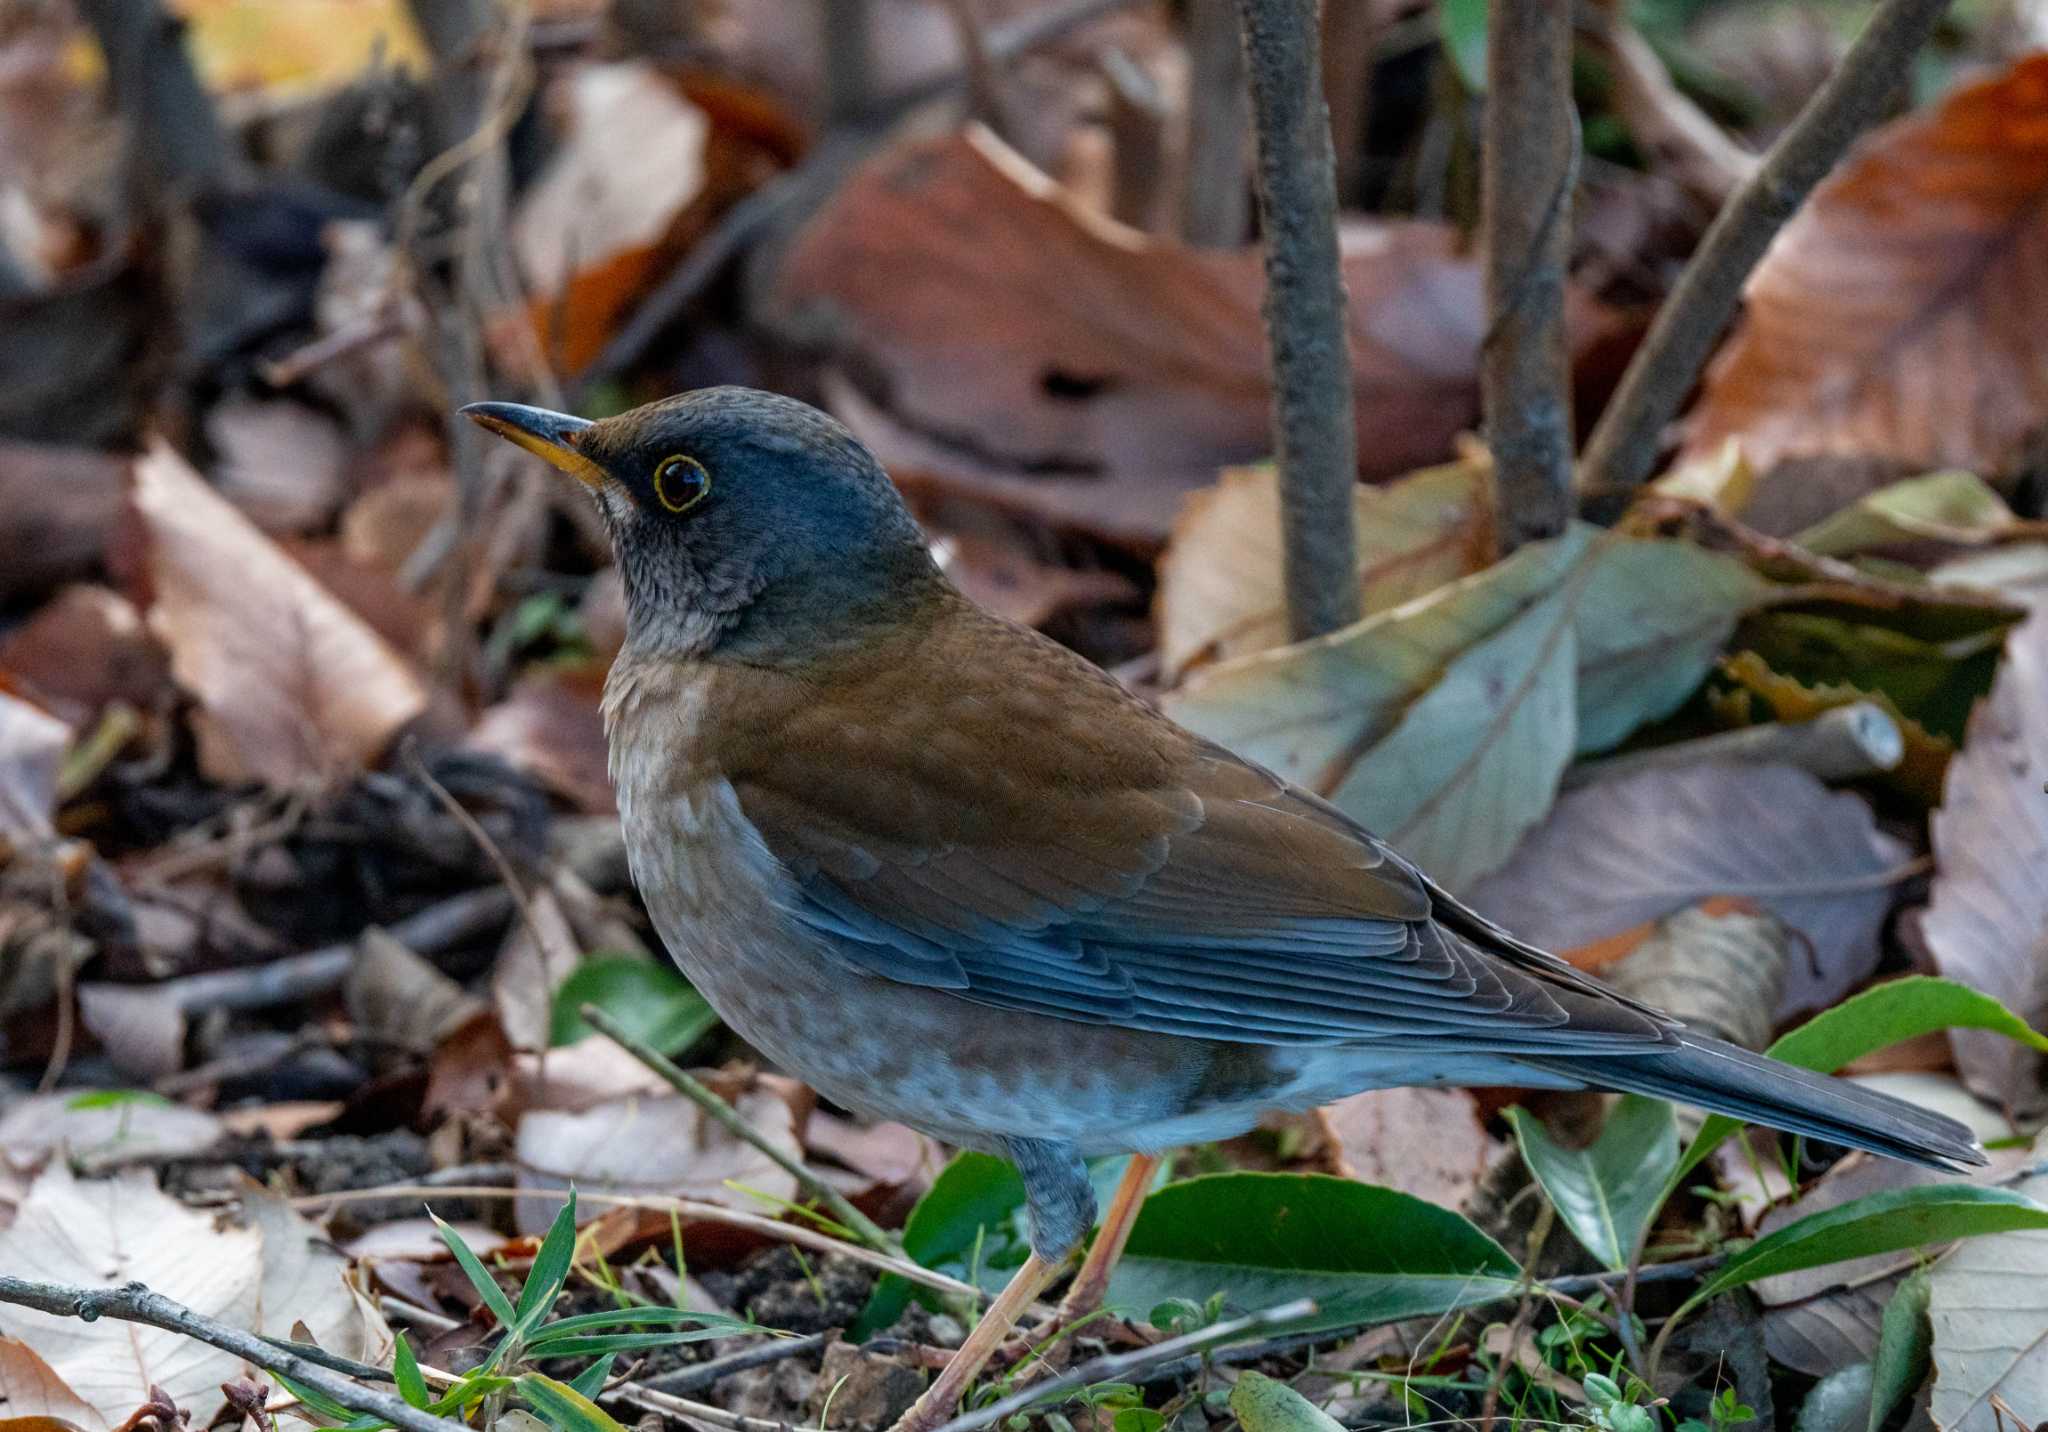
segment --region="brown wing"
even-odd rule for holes
[[[829,706],[800,677],[736,673],[716,756],[748,818],[800,881],[799,917],[826,934],[837,957],[869,975],[951,991],[978,1003],[1092,1022],[1255,1043],[1342,1043],[1458,1037],[1466,1050],[1546,1053],[1660,1044],[1668,1024],[1462,909],[1363,829],[1320,800],[1176,727],[1063,647],[961,604],[855,673],[834,673]]]

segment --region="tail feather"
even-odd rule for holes
[[[1793,1133],[1810,1136],[1926,1166],[1958,1171],[1986,1163],[1985,1155],[1970,1129],[1960,1122],[1842,1079],[1818,1074],[1682,1029],[1677,1044],[1641,1054],[1553,1060],[1525,1057],[1521,1062],[1595,1086],[1666,1098]]]

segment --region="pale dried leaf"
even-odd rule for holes
[[[2048,950],[2048,797],[2042,786],[2048,778],[2048,600],[2012,631],[1991,692],[1972,712],[1962,750],[1949,764],[1941,808],[1930,819],[1937,872],[1919,930],[1940,972],[1992,995],[2038,1027],[2048,1015],[2048,986],[2041,974]],[[1952,1032],[1958,1067],[1974,1090],[2000,1103],[2026,1111],[2042,1105],[2039,1056],[2002,1036],[1978,1031]]]
[[[492,1001],[506,1037],[517,1050],[544,1050],[549,1047],[554,995],[580,961],[577,939],[556,895],[549,889],[533,890],[528,901],[531,921],[523,915],[509,929],[492,976]]]
[[[174,991],[157,984],[127,985],[90,980],[77,987],[80,1021],[101,1044],[114,1066],[122,1075],[146,1083],[178,1071],[184,1067],[187,1020]]]
[[[218,780],[260,779],[279,786],[325,781],[376,759],[400,727],[423,711],[428,697],[418,676],[387,644],[208,486],[168,447],[158,443],[134,468],[130,499],[145,530],[153,599],[149,621],[171,651],[173,675],[197,698],[207,719],[199,727],[202,766]]]
[[[535,293],[555,294],[579,271],[595,268],[620,254],[655,244],[704,185],[708,117],[682,96],[661,69],[646,61],[580,65],[566,77],[562,122],[569,136],[521,200],[509,234],[521,270]]]
[[[1568,792],[1501,870],[1468,891],[1473,905],[1536,944],[1557,950],[1586,946],[1717,895],[1745,898],[1770,911],[1812,946],[1812,959],[1792,960],[1777,1016],[1831,1004],[1869,975],[1879,956],[1878,936],[1896,883],[1910,873],[1906,846],[1877,829],[1869,806],[1854,794],[1830,792],[1810,775],[1791,767],[1700,765],[1614,777]]]
[[[1161,561],[1155,609],[1163,683],[1172,685],[1197,661],[1228,659],[1286,644],[1287,630],[1281,575],[1281,542],[1277,475],[1270,465],[1225,470],[1218,484],[1192,495],[1176,521],[1169,549]],[[1381,487],[1356,487],[1353,494],[1363,615],[1381,611],[1487,567],[1496,555],[1490,462],[1477,458],[1417,472]]]
[[[1940,1259],[1931,1270],[1929,1318],[1933,1333],[1934,1379],[1931,1412],[1942,1432],[2006,1432],[2008,1426],[1993,1409],[1994,1396],[2015,1408],[2048,1408],[2048,1231],[2016,1231],[1965,1240]],[[2037,1200],[2048,1199],[2048,1174],[2035,1173],[2018,1184],[2016,1190]],[[2033,1153],[2038,1158],[2045,1150],[2038,1142]]]
[[[1994,470],[2011,461],[2021,440],[2048,416],[2048,370],[2038,360],[2039,336],[2048,311],[2048,56],[2032,55],[1991,78],[1958,88],[1932,109],[1895,122],[1863,139],[1782,230],[1748,284],[1745,319],[1711,368],[1689,426],[1688,453],[1708,451],[1737,434],[1760,466],[1803,453],[1884,455],[1920,466]]]
[[[215,405],[206,418],[207,437],[220,456],[214,475],[218,488],[243,514],[267,533],[310,532],[329,523],[342,504],[350,453],[339,425],[319,411],[294,400],[232,396]]]
[[[7,1162],[23,1169],[38,1166],[56,1152],[67,1151],[72,1158],[93,1161],[112,1160],[141,1163],[187,1156],[212,1147],[223,1135],[221,1120],[209,1113],[150,1096],[125,1097],[112,1104],[98,1101],[93,1090],[75,1090],[31,1096],[13,1103],[0,1120],[0,1147]]]
[[[0,1337],[0,1426],[24,1418],[53,1418],[90,1432],[102,1432],[111,1425],[108,1419],[78,1396],[29,1344],[10,1338]]]
[[[87,1287],[112,1287],[136,1280],[202,1314],[243,1329],[253,1326],[262,1274],[262,1236],[254,1229],[217,1229],[211,1217],[188,1210],[159,1191],[150,1172],[132,1169],[107,1180],[79,1181],[59,1159],[36,1182],[11,1227],[0,1233],[0,1266],[16,1276]],[[146,1400],[155,1385],[192,1414],[195,1425],[206,1425],[223,1404],[219,1385],[242,1374],[242,1359],[175,1332],[109,1319],[89,1322],[0,1306],[0,1330],[31,1345],[83,1400],[116,1423]]]
[[[1769,1042],[1793,958],[1790,933],[1777,917],[1744,901],[1721,900],[1691,906],[1659,919],[1647,939],[1602,974],[1622,993],[1663,1010],[1690,1027],[1749,1049],[1763,1049]]]
[[[760,1152],[709,1121],[695,1103],[677,1095],[619,1098],[578,1112],[532,1111],[520,1119],[515,1148],[523,1185],[560,1188],[572,1183],[582,1190],[699,1199],[774,1217],[798,1194],[794,1178]],[[789,1104],[775,1093],[757,1088],[733,1101],[740,1115],[790,1157],[801,1157]],[[517,1205],[517,1223],[522,1232],[544,1231],[558,1204],[546,1199],[522,1198]]]
[[[1391,1088],[1354,1094],[1316,1112],[1337,1153],[1337,1172],[1351,1178],[1395,1188],[1443,1207],[1463,1207],[1504,1145],[1487,1133],[1475,1099],[1467,1090],[1440,1088]]]
[[[1980,546],[2027,530],[1995,490],[1972,472],[1948,470],[1889,484],[1796,534],[1792,540],[1810,551],[1827,556],[1846,556],[1904,543],[1931,542],[1962,546]]]
[[[328,1242],[320,1229],[293,1209],[286,1198],[247,1178],[240,1186],[246,1220],[260,1232],[262,1243],[262,1276],[258,1294],[257,1331],[272,1337],[292,1337],[294,1325],[303,1325],[321,1348],[338,1355],[372,1363],[386,1362],[391,1352],[392,1333],[376,1306],[353,1282],[350,1258]]]
[[[0,849],[10,840],[32,841],[50,836],[57,799],[59,773],[72,730],[66,723],[29,700],[8,690],[0,677]]]
[[[608,662],[593,662],[569,668],[547,666],[519,676],[505,698],[485,710],[465,742],[471,748],[490,752],[532,775],[585,813],[608,814],[616,809],[607,763],[607,749],[600,704]]]

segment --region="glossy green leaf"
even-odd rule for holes
[[[1938,977],[1912,976],[1877,985],[1821,1013],[1775,1041],[1766,1052],[1773,1057],[1816,1072],[1831,1073],[1867,1054],[1917,1036],[1954,1028],[1976,1028],[1996,1033],[2048,1053],[2048,1040],[1994,998],[1959,983]],[[1707,1118],[1676,1168],[1668,1189],[1743,1126],[1740,1121],[1718,1113]]]
[[[1317,1300],[1319,1313],[1304,1328],[1428,1315],[1510,1294],[1518,1284],[1518,1266],[1495,1242],[1457,1213],[1390,1189],[1319,1175],[1226,1173],[1169,1184],[1146,1200],[1111,1282],[1108,1304],[1137,1317],[1171,1298],[1200,1303],[1221,1292],[1227,1312],[1258,1310],[1305,1297]]]
[[[2048,1229],[2048,1207],[2009,1190],[1962,1183],[1938,1183],[1884,1191],[1809,1215],[1774,1232],[1730,1259],[1685,1302],[1678,1316],[1714,1296],[1764,1278],[1863,1257],[2000,1232]]]
[[[670,965],[632,957],[599,955],[582,961],[557,990],[551,1008],[550,1042],[558,1046],[576,1042],[594,1033],[579,1012],[585,1003],[593,1004],[612,1016],[628,1032],[667,1056],[681,1053],[719,1023],[717,1014],[687,980]]]
[[[567,1384],[538,1373],[528,1373],[518,1378],[515,1385],[519,1393],[535,1412],[560,1432],[625,1432],[619,1423],[581,1392]]]
[[[1342,1432],[1342,1425],[1286,1384],[1258,1372],[1249,1370],[1240,1374],[1229,1396],[1229,1407],[1246,1432]]]
[[[547,1315],[565,1284],[573,1261],[576,1243],[576,1194],[572,1185],[567,1199],[554,1218],[540,1248],[534,1258],[514,1309],[514,1331],[521,1336],[530,1334]]]
[[[1610,1269],[1624,1270],[1663,1200],[1663,1188],[1676,1165],[1679,1151],[1674,1110],[1666,1101],[1630,1094],[1616,1103],[1594,1144],[1584,1149],[1570,1149],[1553,1140],[1541,1122],[1519,1107],[1508,1111],[1524,1159],[1563,1220],[1585,1248]]]
[[[417,1361],[404,1335],[394,1335],[394,1353],[393,1376],[400,1395],[408,1404],[416,1408],[425,1408],[434,1400],[421,1372]]]
[[[517,1316],[512,1303],[496,1280],[462,1239],[455,1229],[428,1210],[438,1232],[484,1304],[508,1331],[517,1325]]]
[[[1467,94],[1480,97],[1486,93],[1487,0],[1440,0],[1436,8],[1443,48]]]
[[[375,1432],[393,1426],[389,1421],[370,1414],[358,1414],[323,1394],[282,1374],[273,1371],[270,1375],[295,1398],[326,1421],[337,1432]]]
[[[1925,1268],[1915,1271],[1899,1284],[1882,1315],[1879,1345],[1872,1360],[1871,1400],[1866,1432],[1879,1432],[1894,1409],[1925,1381],[1931,1364],[1932,1332],[1929,1316],[1931,1281]]]

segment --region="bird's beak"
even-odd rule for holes
[[[481,427],[537,455],[561,471],[595,491],[607,481],[604,470],[576,448],[583,434],[595,425],[589,420],[540,408],[505,402],[476,402],[458,410]]]

